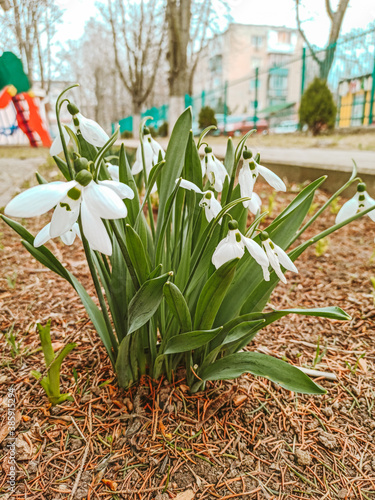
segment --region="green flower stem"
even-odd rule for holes
[[[147,197],[147,202],[150,222],[151,232],[152,232],[153,240],[155,240],[155,227],[152,208],[151,199],[149,194],[147,194],[148,188],[148,181],[146,167],[144,150],[143,139],[143,131],[142,131],[140,139],[141,139],[141,148],[142,162],[144,178],[145,188],[145,197]]]
[[[78,221],[81,235],[85,253],[88,264],[93,281],[99,301],[102,312],[107,328],[109,334],[115,357],[116,359],[118,352],[118,343],[114,335],[106,304],[102,292],[101,287],[96,271],[91,254],[91,250],[89,246],[88,242],[84,235],[81,218],[79,216]]]
[[[114,233],[119,244],[120,249],[123,256],[136,291],[141,287],[140,286],[134,267],[132,263],[127,249],[123,239],[116,225],[116,221],[110,220],[110,225]]]
[[[55,108],[58,127],[60,136],[62,143],[64,153],[71,178],[71,180],[74,179],[74,170],[69,157],[68,150],[63,133],[62,126],[60,120],[60,110],[62,105],[67,99],[60,102],[60,98],[68,91],[73,88],[79,86],[78,83],[70,86],[61,93],[57,99]]]
[[[321,239],[336,231],[342,227],[356,220],[371,211],[375,209],[375,205],[368,208],[343,221],[340,223],[333,226],[311,238],[294,249],[289,253],[289,256],[293,261],[297,259],[299,255],[301,255],[304,250]]]
[[[337,191],[332,195],[329,199],[311,218],[296,234],[291,243],[291,244],[298,239],[309,226],[315,221],[332,202],[345,190],[354,182],[360,180],[357,176],[357,166],[353,160],[354,166],[353,171],[351,176],[349,180]]]

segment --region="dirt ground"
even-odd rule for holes
[[[274,308],[340,306],[351,315],[352,321],[345,322],[292,315],[262,330],[248,348],[270,354],[293,364],[336,374],[337,380],[317,379],[328,390],[325,396],[301,396],[282,389],[267,380],[246,375],[237,380],[210,384],[205,392],[191,395],[187,390],[183,372],[176,373],[174,381],[143,379],[141,384],[127,391],[119,389],[102,345],[75,293],[67,283],[44,268],[29,255],[13,232],[4,223],[0,222],[0,328],[1,336],[0,407],[3,419],[0,431],[0,458],[3,472],[0,487],[1,498],[29,499],[108,499],[161,500],[222,499],[375,499],[375,421],[374,416],[375,296],[371,278],[375,277],[374,256],[375,224],[367,216],[346,227],[303,255],[296,263],[300,274],[287,273],[288,285],[279,285],[270,299]],[[33,369],[43,370],[43,362],[35,327],[37,321],[45,323],[51,317],[55,350],[71,340],[78,344],[62,365],[62,391],[71,393],[74,400],[51,409],[42,389],[29,373]],[[65,265],[93,292],[79,242],[66,248],[56,239],[48,245]],[[272,219],[294,196],[301,186],[289,185],[287,194],[272,194],[264,184],[258,185],[265,206],[270,205]],[[15,438],[7,434],[6,410],[12,397],[11,386],[15,389],[17,431]],[[16,439],[16,490],[9,495],[8,485],[10,445]],[[312,226],[308,237],[333,223],[335,215],[328,210],[322,221]],[[34,235],[47,221],[48,216],[23,221]],[[316,202],[320,206],[327,198],[325,191],[319,191]]]

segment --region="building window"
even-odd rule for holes
[[[283,44],[290,44],[291,42],[291,33],[287,31],[278,31],[278,43]]]
[[[263,37],[261,36],[252,36],[252,44],[255,48],[259,48],[263,46]]]

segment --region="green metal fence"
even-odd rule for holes
[[[332,92],[338,108],[336,125],[340,127],[369,125],[375,122],[374,98],[375,94],[375,26],[371,29],[342,37],[336,43],[323,50],[317,50],[314,54],[307,48],[303,48],[300,53],[286,57],[281,54],[269,54],[268,64],[253,70],[240,79],[228,81],[223,81],[220,75],[214,88],[201,90],[198,94],[185,97],[185,104],[193,107],[194,129],[198,130],[198,116],[202,107],[209,106],[215,110],[220,132],[227,134],[234,134],[256,126],[259,130],[268,129],[275,132],[291,132],[299,128],[298,109],[301,95],[315,77],[324,77],[328,75],[327,82]],[[154,119],[151,125],[157,126],[168,118],[167,106],[144,111],[143,115],[152,115]],[[129,127],[129,117],[124,122]]]

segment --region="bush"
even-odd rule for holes
[[[199,127],[204,130],[207,126],[213,125],[217,126],[217,121],[215,117],[215,113],[213,109],[208,106],[204,106],[206,107],[201,108],[198,119]]]
[[[315,78],[304,93],[302,97],[299,112],[300,122],[302,126],[306,124],[314,136],[327,129],[334,129],[337,108],[334,102],[333,97],[325,81]]]
[[[167,137],[168,135],[168,124],[167,122],[163,122],[160,126],[158,130],[158,135],[161,137]]]
[[[126,130],[121,133],[121,138],[124,139],[128,139],[133,138],[133,134],[132,131],[128,131]]]

